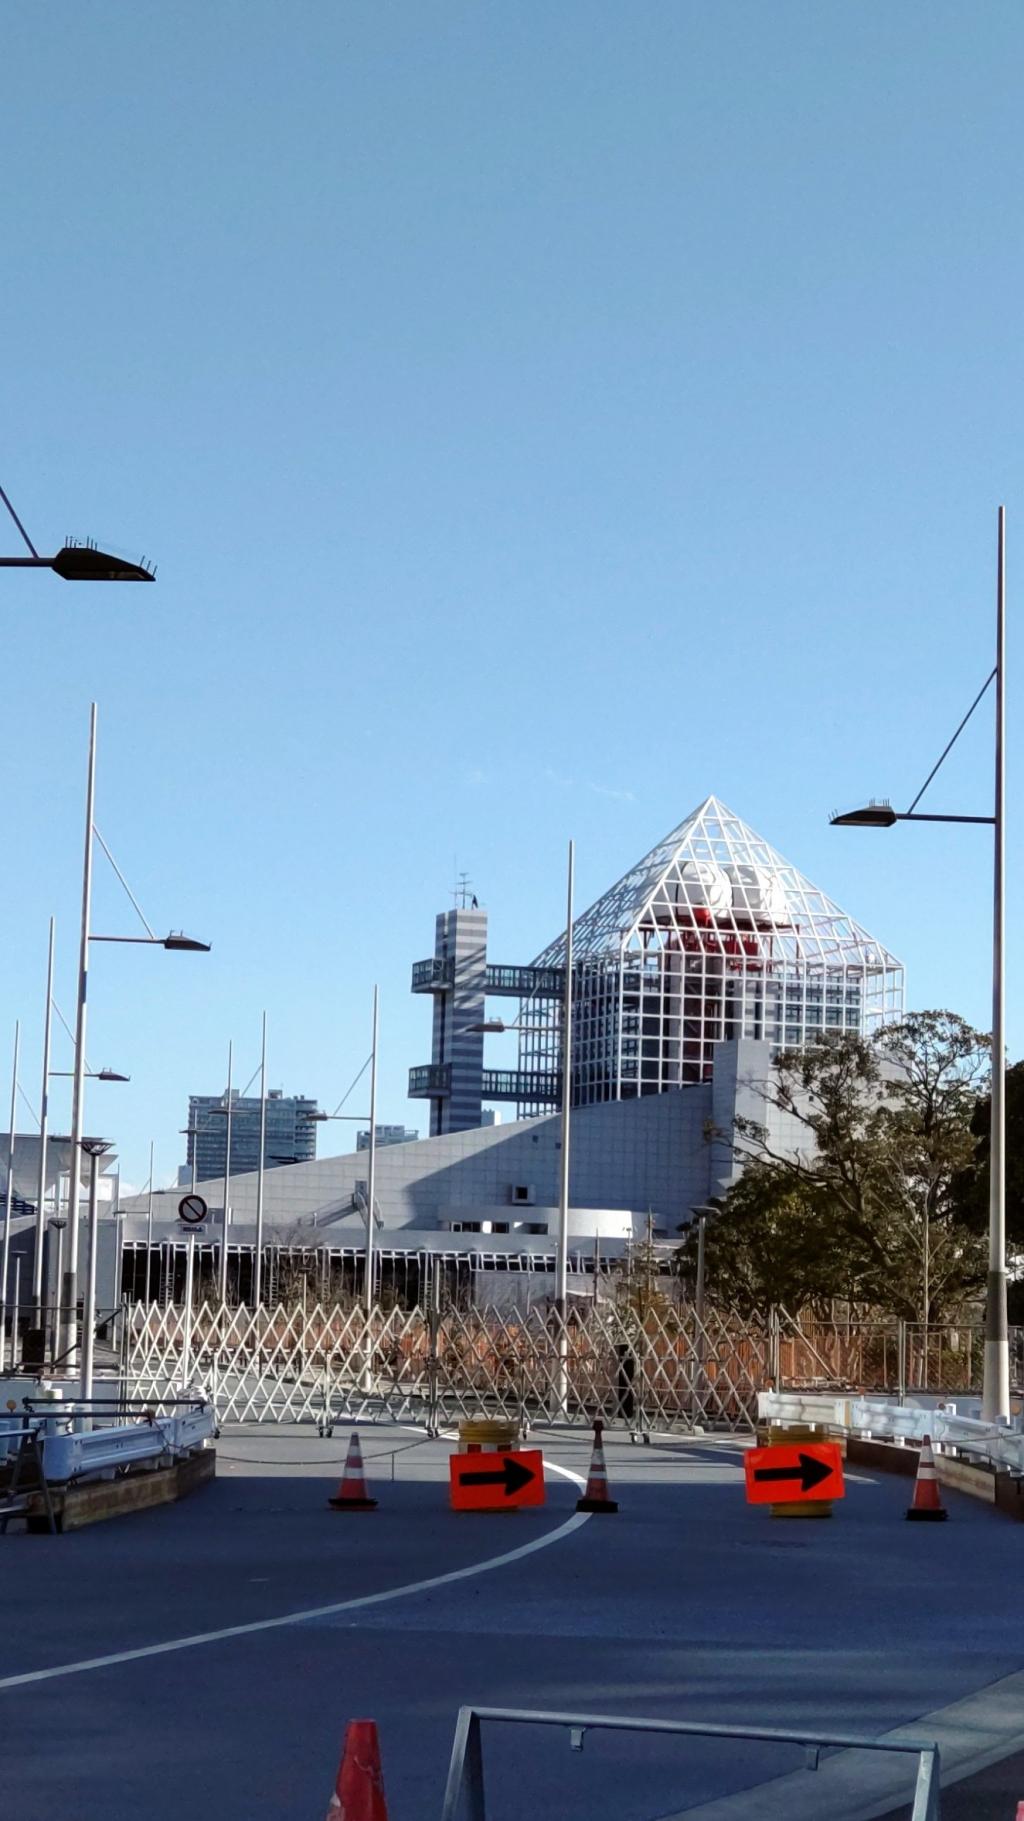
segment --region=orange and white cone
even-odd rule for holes
[[[907,1520],[930,1521],[944,1521],[948,1515],[941,1503],[933,1453],[929,1436],[925,1435],[922,1441],[912,1503],[906,1513]]]
[[[328,1501],[331,1508],[338,1510],[368,1510],[376,1508],[377,1500],[368,1497],[358,1432],[353,1431],[337,1493]]]
[[[342,1755],[335,1786],[324,1821],[388,1821],[376,1722],[367,1720],[349,1721],[346,1730]]]
[[[576,1505],[577,1512],[600,1513],[616,1513],[619,1505],[610,1498],[607,1474],[602,1441],[603,1424],[599,1418],[594,1425],[594,1440],[591,1464],[585,1492]]]

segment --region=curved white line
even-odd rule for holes
[[[220,1641],[251,1635],[378,1605],[459,1581],[521,1560],[569,1535],[588,1521],[590,1513],[575,1513],[553,1531],[494,1558],[391,1589],[259,1621],[255,1621],[40,1670],[0,1678],[0,1691],[184,1650]],[[583,1486],[581,1476],[547,1461],[545,1467]]]

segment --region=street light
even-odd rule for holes
[[[463,1027],[465,1033],[482,1034],[546,1034],[549,1027],[524,1025],[517,1021],[509,1024],[499,1018],[491,1018]]]
[[[998,508],[997,559],[996,651],[994,668],[906,813],[895,811],[886,799],[830,818],[831,826],[887,828],[902,820],[989,825],[994,829],[990,1168],[989,1247],[983,1375],[982,1418],[991,1422],[1008,1419],[1010,1413],[1005,1210],[1005,1061],[1004,1032],[1005,972],[1004,956],[1005,766],[1004,743],[1005,707],[1005,507]],[[994,814],[988,816],[942,815],[917,812],[917,805],[993,680],[995,684],[995,769]]]
[[[105,1068],[99,1071],[84,1071],[84,1078],[97,1080],[109,1083],[130,1083],[131,1077],[109,1068]],[[51,1070],[49,1073],[51,1078],[73,1078],[74,1071]]]
[[[91,935],[90,941],[126,944],[156,945],[173,952],[210,952],[211,945],[189,937],[180,932],[173,932],[164,937],[151,936]]]
[[[165,938],[156,937],[151,931],[146,938],[93,937],[91,930],[91,899],[93,870],[97,709],[95,702],[91,706],[88,762],[77,1010],[75,1040],[75,1067],[73,1081],[71,1151],[69,1193],[69,1243],[64,1300],[69,1331],[63,1345],[73,1363],[77,1342],[76,1316],[77,1300],[80,1183],[79,1151],[83,1137],[89,945],[91,941],[135,941],[158,945],[168,949],[208,952],[209,945],[173,932]]]
[[[356,1115],[328,1114],[322,1110],[301,1116],[304,1123],[343,1122],[350,1122],[361,1123],[369,1119],[369,1115]],[[472,1029],[475,1027],[466,1027]]]
[[[37,553],[24,557],[0,557],[0,567],[17,568],[49,568],[66,581],[118,581],[151,582],[155,580],[155,569],[147,564],[135,562],[101,550],[90,539],[80,543],[68,542],[52,557],[41,556]]]
[[[91,1399],[93,1392],[94,1333],[96,1318],[96,1289],[98,1238],[98,1160],[112,1149],[110,1141],[96,1138],[82,1138],[80,1148],[90,1159],[89,1202],[89,1244],[83,1317],[81,1392],[83,1401]]]
[[[94,541],[69,539],[53,557],[40,556],[4,490],[0,486],[0,498],[18,530],[29,552],[28,556],[0,557],[0,567],[17,568],[49,568],[66,581],[122,581],[151,582],[155,580],[155,567],[145,561],[135,562],[99,549]]]
[[[59,1300],[63,1271],[63,1234],[68,1223],[65,1216],[56,1215],[48,1218],[47,1227],[57,1233],[57,1249],[56,1266],[54,1274],[54,1294]],[[50,1273],[48,1268],[47,1273],[48,1282]],[[57,1198],[59,1206],[59,1188]]]

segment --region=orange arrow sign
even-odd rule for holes
[[[489,1511],[541,1505],[546,1501],[541,1450],[521,1450],[513,1452],[484,1452],[450,1455],[450,1496],[453,1509]]]
[[[845,1497],[841,1452],[838,1444],[830,1442],[809,1442],[748,1450],[745,1456],[746,1496],[749,1503],[793,1503],[805,1500],[830,1500]]]

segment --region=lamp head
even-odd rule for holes
[[[62,579],[85,581],[123,581],[152,582],[155,578],[155,570],[148,564],[134,562],[100,550],[93,541],[87,540],[80,543],[69,540],[58,552],[49,565]]]
[[[830,826],[853,826],[879,828],[889,828],[900,818],[887,799],[878,801],[872,799],[867,805],[851,811],[830,816]]]
[[[180,932],[171,932],[161,941],[166,950],[174,952],[210,952],[211,945],[196,939],[191,938]]]

